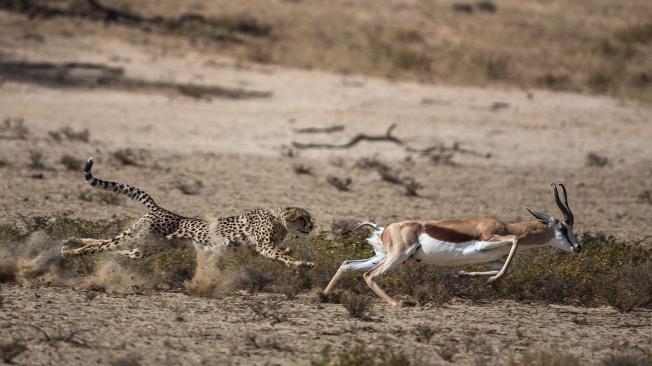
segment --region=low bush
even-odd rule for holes
[[[572,355],[557,351],[538,350],[534,351],[528,351],[522,354],[520,358],[511,358],[507,364],[510,366],[578,366],[582,364],[578,358]]]
[[[443,304],[453,297],[479,301],[507,299],[588,306],[610,305],[625,312],[639,307],[652,308],[652,251],[635,243],[620,242],[603,235],[585,235],[580,238],[585,250],[578,256],[550,248],[531,248],[525,256],[522,251],[517,252],[512,273],[491,287],[485,285],[486,278],[456,278],[454,269],[439,268],[410,261],[381,277],[378,283],[393,296],[409,296],[422,305],[426,303]],[[288,241],[294,257],[315,262],[314,268],[289,269],[281,263],[258,255],[247,247],[240,248],[231,255],[221,257],[214,264],[222,277],[229,278],[229,290],[240,289],[253,292],[266,291],[285,294],[289,298],[315,287],[325,287],[345,259],[371,258],[373,252],[362,236],[352,235],[346,236],[321,233]],[[45,246],[58,247],[60,240],[72,237],[106,238],[119,232],[126,224],[126,220],[98,221],[74,219],[64,216],[30,218],[14,225],[0,225],[0,247],[26,242],[34,232],[41,232],[48,238]],[[193,277],[196,263],[194,250],[184,247],[168,251],[162,251],[145,260],[146,266],[160,281],[178,284]],[[369,295],[370,291],[364,282],[360,272],[348,272],[341,277],[337,288],[355,294]],[[87,273],[92,266],[93,256],[70,261],[65,267],[80,273]],[[26,255],[36,256],[43,246],[30,249]],[[468,270],[475,270],[483,266],[469,266]],[[10,280],[11,276],[3,275],[4,280]],[[336,302],[345,302],[346,295]]]
[[[348,349],[343,350],[336,355],[334,355],[330,347],[325,347],[322,351],[320,357],[311,361],[311,366],[359,366],[363,365],[368,366],[402,366],[421,365],[422,363],[418,360],[409,358],[402,350],[395,350],[390,347],[381,347],[377,349],[370,349],[364,343],[358,342]]]

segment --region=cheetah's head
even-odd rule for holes
[[[282,209],[280,216],[285,221],[287,229],[301,235],[307,235],[314,229],[314,224],[310,213],[305,210],[301,208],[295,207],[289,207]]]

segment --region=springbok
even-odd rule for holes
[[[508,223],[492,218],[427,221],[404,221],[389,224],[384,228],[373,223],[365,222],[358,225],[349,232],[365,226],[371,227],[373,231],[367,242],[374,248],[375,256],[365,259],[344,261],[324,291],[325,295],[331,291],[342,274],[349,271],[368,271],[362,276],[374,293],[393,306],[401,305],[385,293],[378,285],[375,280],[380,276],[411,257],[427,263],[442,266],[453,266],[482,263],[492,263],[496,270],[481,272],[471,272],[459,271],[458,276],[491,276],[486,283],[493,283],[507,273],[517,248],[530,248],[542,246],[552,246],[569,252],[580,253],[582,248],[573,232],[574,216],[568,204],[567,192],[563,184],[559,184],[563,193],[563,202],[560,198],[557,185],[552,183],[554,198],[564,217],[562,222],[550,215],[527,208],[528,212],[538,220]]]

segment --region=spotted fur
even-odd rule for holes
[[[120,183],[95,178],[91,172],[93,161],[91,157],[84,166],[83,171],[87,183],[96,188],[121,193],[145,205],[150,211],[139,219],[128,229],[111,239],[69,239],[64,242],[61,253],[65,257],[70,257],[111,250],[132,258],[140,258],[146,255],[145,250],[134,246],[153,239],[190,239],[197,249],[214,249],[244,245],[252,245],[259,254],[282,262],[289,266],[312,266],[311,262],[301,261],[294,259],[278,246],[289,234],[308,235],[314,227],[312,217],[306,210],[296,207],[290,207],[271,209],[255,209],[240,215],[216,219],[211,221],[197,218],[184,217],[158,206],[149,194],[135,187]],[[78,248],[69,248],[73,244],[82,244]]]

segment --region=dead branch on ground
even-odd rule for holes
[[[300,149],[347,149],[352,147],[362,141],[377,142],[391,142],[399,145],[403,145],[403,142],[391,133],[396,128],[396,124],[392,124],[383,135],[370,135],[362,133],[355,135],[349,142],[342,144],[336,144],[302,143],[294,141],[291,143],[295,148]]]
[[[296,133],[310,134],[317,133],[333,133],[342,131],[346,128],[342,125],[331,125],[333,126],[320,127],[316,127],[298,128],[294,129],[295,134]]]
[[[58,335],[50,336],[46,331],[39,327],[31,324],[26,326],[28,326],[40,332],[43,336],[42,342],[52,343],[56,347],[56,343],[61,342],[68,343],[74,346],[85,348],[92,348],[87,342],[83,340],[78,340],[74,338],[79,334],[90,330],[84,329],[74,330],[68,333],[69,334],[64,334],[60,328],[58,331]]]

